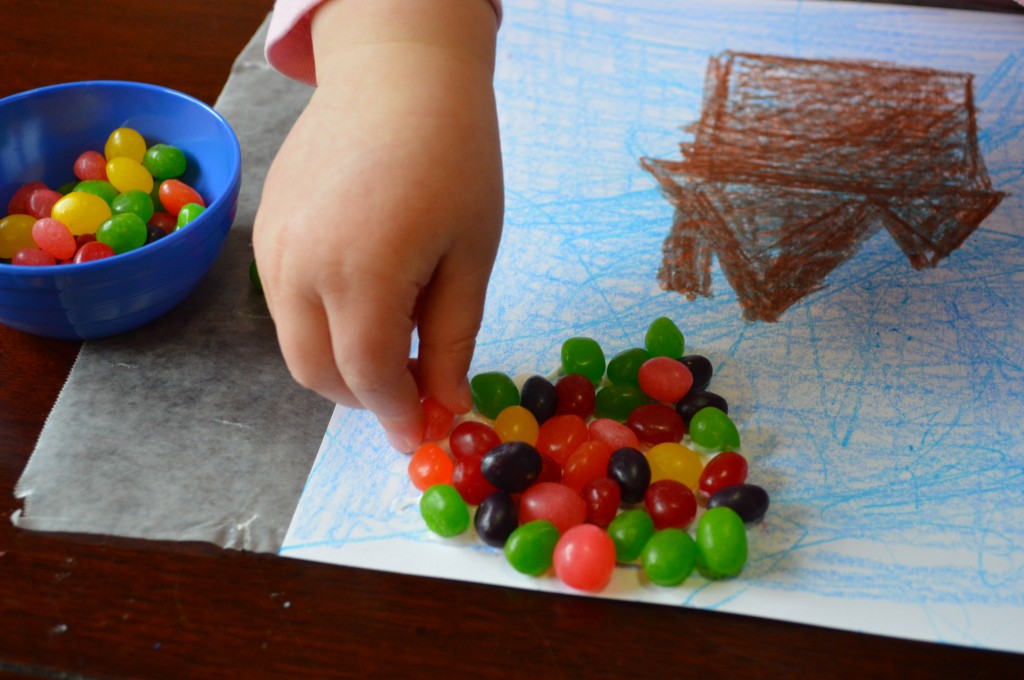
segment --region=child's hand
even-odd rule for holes
[[[268,174],[254,229],[254,244],[261,278],[286,363],[299,383],[340,404],[369,409],[377,416],[396,449],[411,450],[422,436],[421,390],[457,413],[472,407],[466,378],[483,309],[486,288],[501,233],[503,193],[500,149],[492,86],[495,19],[489,3],[460,0],[343,0],[323,5],[312,22],[319,88],[285,141]],[[410,339],[415,328],[420,338],[417,377],[410,365]]]

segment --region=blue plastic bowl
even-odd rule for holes
[[[53,188],[74,179],[73,163],[84,150],[102,150],[109,133],[119,127],[134,127],[150,144],[164,142],[183,149],[189,168],[181,179],[198,190],[208,204],[204,213],[184,228],[139,249],[102,260],[79,264],[35,267],[0,264],[0,324],[41,336],[69,339],[93,339],[126,332],[154,320],[184,300],[198,284],[218,256],[235,215],[240,184],[241,155],[237,138],[228,123],[213,109],[188,95],[156,85],[115,81],[86,81],[45,87],[0,99],[0,212],[6,212],[7,201],[23,183],[40,179]]]

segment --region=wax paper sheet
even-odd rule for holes
[[[333,406],[294,383],[285,368],[263,297],[251,287],[247,271],[252,258],[251,230],[266,170],[283,138],[312,91],[274,72],[263,59],[264,25],[239,56],[216,106],[238,133],[243,157],[243,176],[237,216],[220,258],[192,297],[157,322],[122,336],[85,343],[15,491],[24,501],[24,510],[12,519],[18,527],[35,530],[95,533],[154,539],[209,541],[224,547],[275,552],[280,545]]]

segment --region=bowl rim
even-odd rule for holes
[[[166,86],[135,81],[119,80],[85,80],[59,83],[19,92],[0,99],[0,106],[48,92],[89,88],[144,89],[182,99],[200,108],[212,117],[219,128],[226,132],[229,143],[229,161],[234,170],[229,183],[229,190],[222,193],[211,202],[203,213],[187,226],[202,223],[215,208],[230,200],[238,200],[230,198],[232,187],[240,184],[241,172],[241,152],[239,140],[229,122],[213,107],[190,95]],[[131,251],[102,259],[79,263],[47,265],[22,266],[0,263],[4,276],[23,277],[35,277],[57,275],[71,276],[77,272],[96,271],[105,268],[131,264],[131,260],[155,256],[160,249],[172,247],[175,240],[188,237],[184,229],[176,229],[160,239]],[[229,224],[225,234],[231,229]]]

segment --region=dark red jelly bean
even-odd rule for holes
[[[466,421],[456,426],[449,435],[449,443],[451,452],[456,460],[469,455],[478,454],[482,456],[501,443],[500,438],[492,428],[485,424],[473,421]]]
[[[563,475],[563,471],[561,465],[550,456],[541,453],[542,467],[541,472],[535,483],[548,482],[557,483],[561,483]]]
[[[671,527],[685,529],[691,524],[696,515],[697,505],[695,496],[689,488],[680,482],[670,479],[663,479],[653,483],[649,486],[645,496],[645,508],[653,521],[656,529],[662,529]]]
[[[530,411],[536,419],[538,424],[542,424],[557,412],[558,402],[558,395],[554,384],[542,376],[536,375],[527,379],[522,386],[520,400],[520,405]]]
[[[517,528],[519,521],[518,509],[514,498],[509,494],[502,491],[496,491],[485,498],[480,504],[475,513],[474,524],[477,534],[486,544],[497,547],[503,547],[509,535]]]
[[[691,391],[703,391],[709,384],[713,374],[713,366],[709,359],[701,355],[685,355],[678,360],[689,369],[693,377],[693,383],[691,387]]]
[[[712,458],[705,466],[700,475],[698,486],[704,497],[710,497],[722,489],[744,483],[748,473],[748,465],[746,459],[739,453],[728,451],[723,451]]]
[[[653,403],[636,408],[630,415],[626,424],[634,431],[641,442],[646,442],[652,445],[665,442],[679,442],[686,430],[682,419],[673,407],[659,403]]]
[[[594,524],[603,528],[608,526],[617,514],[621,500],[621,490],[617,483],[608,477],[601,477],[592,480],[585,485],[581,493],[587,508],[587,522]]]
[[[483,454],[471,454],[461,458],[455,463],[452,475],[452,485],[467,504],[478,505],[489,495],[498,489],[484,477],[481,469]]]
[[[518,493],[523,491],[536,481],[541,471],[543,464],[540,453],[533,446],[521,441],[509,441],[496,446],[484,456],[481,467],[484,477],[498,489],[511,493]]]
[[[692,389],[689,393],[677,402],[675,408],[676,411],[682,419],[686,427],[688,428],[693,415],[703,408],[711,406],[719,409],[724,413],[728,414],[728,405],[725,399],[719,395],[712,392]]]
[[[755,522],[764,516],[769,506],[769,497],[765,489],[753,484],[740,484],[720,490],[707,501],[707,507],[712,508],[721,506],[728,507],[735,511],[745,523]]]
[[[577,415],[586,420],[594,413],[595,403],[595,390],[594,385],[589,378],[579,374],[569,374],[559,379],[555,386],[558,397],[557,414],[572,414]]]
[[[651,476],[651,469],[647,459],[642,452],[634,448],[625,447],[617,450],[613,453],[609,461],[607,473],[609,477],[619,485],[621,493],[621,502],[630,505],[642,502],[650,482]]]

